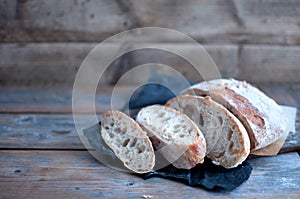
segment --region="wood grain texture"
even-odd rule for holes
[[[244,38],[244,42],[258,43],[279,44],[299,44],[299,34],[300,28],[299,24],[300,16],[300,12],[298,8],[300,5],[300,1],[290,0],[285,1],[283,0],[268,0],[264,1],[256,0],[249,1],[237,0],[233,0],[234,4],[236,7],[236,16],[240,21],[241,26],[243,27],[242,30],[245,33]]]
[[[2,41],[84,41],[92,40],[97,41],[102,40],[111,35],[125,30],[133,25],[131,20],[127,17],[127,12],[122,9],[116,1],[103,0],[99,1],[93,0],[92,1],[80,0],[73,1],[73,0],[62,1],[56,0],[50,2],[33,0],[27,1],[5,0],[2,6],[4,18],[0,26],[5,27],[1,30],[0,37]]]
[[[17,85],[69,85],[69,86],[73,85],[77,73],[84,59],[88,56],[90,52],[98,43],[45,43],[35,44],[32,43],[28,44],[0,44],[0,83],[6,85],[12,84]],[[108,83],[112,81],[113,74],[108,69],[100,80],[100,83]],[[121,45],[115,44],[110,44],[103,46],[107,51],[113,53],[119,49]]]
[[[72,113],[71,103],[72,105],[72,88],[68,87],[0,87],[0,113],[68,113]],[[260,89],[280,104],[300,107],[300,96],[298,96],[300,92],[300,86],[282,85],[266,85],[263,84],[259,85]],[[99,113],[109,109],[111,102],[111,95],[113,87],[100,87],[96,93],[96,111]],[[123,94],[125,94],[134,87],[130,86],[120,87],[119,100],[120,98],[119,105],[116,101],[116,107],[122,108],[124,103],[122,99]],[[88,105],[82,101],[82,112],[85,112],[85,107]]]
[[[51,113],[72,113],[72,88],[68,87],[45,87],[0,87],[0,113]],[[96,108],[96,112],[100,113],[110,109],[111,105],[111,94],[113,90],[113,87],[102,87],[97,90],[95,96]],[[123,104],[122,96],[128,92],[127,91],[133,87],[125,86],[120,88],[120,92],[116,97],[118,100],[115,101],[115,109],[122,108]],[[85,100],[85,95],[83,90],[82,97],[82,101],[79,108],[81,113],[88,113],[87,108],[88,104]]]
[[[26,45],[12,44],[0,44],[0,85],[65,85],[69,86],[73,85],[76,74],[83,60],[97,44],[95,43],[53,43],[41,44],[31,43]],[[300,46],[286,46],[244,45],[240,47],[233,45],[211,45],[203,45],[216,64],[223,78],[231,77],[259,84],[266,83],[300,83],[300,67],[298,63],[300,62]],[[159,63],[168,65],[187,77],[191,82],[199,82],[202,78],[188,62],[179,56],[161,50],[147,49],[131,52],[115,60],[108,68],[100,80],[100,83],[108,85],[117,82],[124,73],[138,65],[148,63]],[[166,43],[160,44],[156,45],[163,47],[170,46],[174,49],[183,49],[195,56],[195,50],[197,47],[191,44]],[[123,46],[122,43],[112,43],[105,45],[105,50],[113,55]],[[148,74],[146,70],[144,76],[136,75],[131,82],[123,82],[126,84],[133,84],[140,83]],[[205,61],[199,63],[205,65]]]
[[[246,45],[242,47],[240,54],[239,69],[239,73],[237,76],[241,79],[245,79],[251,82],[264,83],[278,82],[276,83],[299,83],[300,71],[300,64],[299,66],[300,58],[300,47],[298,46],[291,47],[275,46],[266,46],[250,45]]]
[[[135,51],[130,54],[129,62],[125,68],[121,69],[120,76],[129,70],[135,67],[143,64],[152,63],[157,63],[166,65],[171,67],[181,74],[185,76],[189,81],[194,82],[198,82],[204,79],[201,75],[190,62],[184,58],[171,52],[167,52],[159,49],[169,48],[175,50],[172,52],[181,52],[183,51],[188,54],[195,56],[202,56],[195,53],[200,51],[198,46],[191,44],[162,43],[164,44],[156,44],[158,49],[146,49]],[[235,45],[202,45],[209,55],[202,60],[198,62],[199,64],[195,67],[207,68],[207,60],[211,57],[219,71],[221,76],[226,77],[235,77],[238,72],[238,47]],[[123,81],[124,84],[139,84],[143,82],[145,77],[150,76],[151,70],[144,72],[143,77],[139,74],[133,74],[134,79],[130,79],[130,82]],[[119,67],[115,69],[120,70]]]
[[[65,115],[61,115],[53,114],[49,115],[37,114],[0,114],[0,148],[15,149],[80,149],[85,150],[85,149],[76,131],[73,116],[69,114]]]
[[[73,116],[74,115],[68,114],[0,114],[0,149],[38,149],[75,150],[86,150],[80,139],[75,127]],[[281,153],[300,150],[300,113],[298,109],[296,124],[296,132],[291,132],[281,150]],[[97,119],[101,119],[100,114]],[[85,114],[84,116],[89,116]]]
[[[69,198],[80,197],[89,198],[93,197],[110,198],[140,198],[144,195],[151,195],[155,198],[167,197],[170,198],[183,198],[205,197],[211,197],[250,198],[265,197],[280,198],[284,197],[295,198],[300,194],[299,190],[300,184],[298,178],[300,174],[300,163],[298,154],[294,153],[290,153],[271,157],[249,159],[249,163],[253,166],[253,171],[250,179],[235,190],[231,192],[223,193],[209,192],[200,188],[193,188],[183,184],[169,180],[157,178],[153,178],[146,181],[133,175],[116,171],[103,165],[93,158],[88,152],[74,151],[8,151],[2,150],[0,153],[0,194],[1,198],[37,198],[43,196],[43,198],[64,197]]]
[[[0,116],[0,148],[15,149],[66,149],[85,149],[80,140],[75,129],[71,105],[71,88],[45,88],[33,87],[29,88],[25,87],[21,88],[10,87],[0,88],[0,105],[1,103]],[[299,87],[274,86],[261,85],[260,87],[266,94],[275,99],[278,103],[298,107],[300,106],[299,98],[294,98],[293,93],[299,93]],[[113,87],[104,87],[98,90],[96,97],[96,109],[99,116],[104,111],[109,109],[110,103],[110,97]],[[295,150],[299,150],[300,142],[300,114],[298,110],[296,127],[296,131],[286,143],[282,150],[284,152]],[[124,87],[121,91],[125,93],[131,87]],[[84,110],[87,105],[83,103],[82,108],[83,113],[88,113]],[[120,101],[120,109],[123,103]]]
[[[261,90],[268,96],[274,99],[278,104],[292,106],[296,107],[300,107],[300,95],[298,96],[296,95],[300,93],[300,85],[294,84],[296,85],[286,84],[255,84],[255,86]]]
[[[0,35],[0,40],[6,42],[27,41],[101,41],[111,35],[118,33],[127,29],[150,26],[153,27],[163,27],[178,30],[202,42],[215,43],[249,43],[272,44],[299,44],[300,38],[299,15],[299,2],[294,0],[275,0],[263,1],[255,0],[251,1],[233,0],[224,1],[212,0],[191,0],[175,3],[171,0],[164,1],[160,0],[148,2],[146,1],[132,0],[124,2],[116,0],[114,1],[100,0],[102,1],[90,0],[63,1],[56,0],[53,2],[32,0],[28,1],[4,0],[1,6]],[[171,37],[164,35],[150,35],[157,39],[164,40]],[[135,35],[139,37],[145,42],[145,34]]]
[[[97,44],[95,43],[43,43],[41,44],[32,43],[24,45],[12,44],[0,44],[0,84],[5,85],[73,85],[78,70],[84,59]],[[159,50],[142,50],[129,53],[120,58],[115,60],[108,68],[106,72],[100,79],[100,83],[105,84],[110,84],[118,81],[122,74],[126,72],[130,69],[141,64],[150,63],[159,63],[168,65],[183,74],[191,81],[199,81],[201,77],[189,63],[176,55]],[[238,57],[237,46],[231,45],[203,45],[217,65],[223,77],[234,77],[238,72],[237,63]],[[174,49],[186,49],[186,51],[195,54],[195,49],[200,47],[189,44],[172,44],[155,44],[162,47],[170,46]],[[123,46],[122,43],[105,44],[104,47],[108,52],[115,53]],[[139,75],[136,79],[131,81],[130,84],[140,83]],[[202,64],[206,63],[205,59]],[[148,74],[143,75],[143,77],[147,76]],[[123,62],[126,58],[126,63]]]
[[[50,1],[26,0],[0,0],[0,67],[0,85],[16,87],[0,87],[0,198],[140,198],[144,195],[151,195],[155,198],[214,198],[300,198],[300,159],[298,153],[286,153],[273,157],[253,158],[249,160],[254,169],[249,180],[233,192],[225,193],[208,192],[203,189],[189,187],[177,182],[156,178],[145,181],[133,175],[115,171],[105,166],[92,157],[85,149],[76,133],[72,116],[72,86],[79,66],[90,50],[103,40],[122,31],[138,27],[155,26],[174,29],[183,32],[203,44],[219,67],[223,77],[232,77],[249,81],[258,86],[278,103],[300,107],[300,69],[299,65],[300,41],[300,2],[296,0],[254,0],[250,1],[236,0],[192,0],[182,1],[162,0],[148,1],[131,0],[127,1],[113,0],[54,0]],[[200,81],[186,62],[168,54],[152,53],[139,51],[129,54],[115,61],[99,82],[106,84],[115,83],[124,72],[136,65],[151,61],[162,63],[173,66],[193,81]],[[170,35],[150,35],[142,31],[130,37],[138,42],[148,42],[172,45],[176,48],[184,48],[192,54],[194,47],[176,40]],[[99,88],[95,98],[97,114],[110,108],[112,87]],[[293,147],[295,143],[300,143],[300,111],[297,112],[296,133],[290,134],[281,152],[287,152],[291,150],[299,150],[299,146]],[[117,41],[106,47],[107,51],[116,52],[123,42]],[[82,112],[86,114],[87,102],[83,100],[81,107]],[[121,91],[119,98],[128,92],[129,86]],[[38,87],[17,87],[28,85]],[[117,106],[122,107],[121,99]],[[136,83],[141,79],[137,78]]]
[[[299,113],[298,115],[296,125],[296,132],[290,132],[286,140],[279,153],[284,153],[293,151],[297,151],[300,152],[300,128]]]
[[[190,1],[171,3],[171,1],[156,1],[155,3],[143,1],[134,1],[133,5],[138,11],[140,23],[147,26],[161,26],[177,30],[187,34],[199,41],[204,42],[215,42],[248,43],[271,44],[299,44],[299,19],[300,13],[297,8],[300,2],[292,0],[287,1],[279,0],[261,1],[257,0],[245,2],[241,0],[219,1],[198,1],[190,0]]]

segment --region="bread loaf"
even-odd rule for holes
[[[247,130],[251,143],[251,152],[265,147],[274,142],[283,135],[286,128],[287,119],[281,107],[273,100],[258,89],[244,81],[239,81],[232,79],[218,79],[205,82],[199,83],[182,92],[182,94],[185,94],[201,96],[211,96],[212,99],[223,105],[235,115],[240,120]]]
[[[106,144],[110,147],[118,158],[123,162],[125,167],[137,173],[145,173],[150,171],[154,167],[155,161],[154,151],[151,143],[145,131],[132,119],[126,115],[118,111],[108,111],[103,114],[101,124],[102,129],[101,131],[101,135]]]
[[[191,120],[185,115],[171,108],[163,106],[157,105],[153,105],[141,109],[137,116],[136,120],[148,133],[155,149],[159,150],[162,155],[177,168],[189,169],[204,161],[206,150],[206,143],[204,137],[202,133],[195,123]]]
[[[207,148],[207,155],[214,163],[219,164],[226,168],[230,168],[235,167],[243,162],[249,154],[250,150],[250,141],[246,130],[239,120],[231,113],[226,108],[212,100],[210,97],[202,97],[185,95],[181,95],[168,101],[165,105],[175,109],[185,114],[195,122],[203,133],[206,140]]]

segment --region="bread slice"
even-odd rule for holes
[[[171,108],[159,105],[153,105],[141,109],[136,118],[138,122],[148,133],[155,149],[159,150],[162,155],[177,168],[189,169],[204,161],[206,150],[206,143],[204,137],[202,133],[195,123],[191,120],[185,115]]]
[[[203,133],[206,140],[207,148],[207,155],[213,162],[226,168],[232,168],[237,166],[243,162],[246,159],[250,152],[250,141],[246,130],[239,120],[231,113],[226,108],[212,100],[210,97],[202,97],[186,95],[182,95],[172,99],[167,102],[166,105],[175,109],[185,114],[195,122]]]
[[[150,171],[154,167],[155,161],[155,157],[153,148],[150,140],[147,136],[146,132],[132,119],[123,113],[118,111],[108,111],[103,114],[101,124],[102,129],[101,131],[101,135],[106,144],[110,147],[118,158],[123,162],[125,167],[137,173],[145,173]]]
[[[202,82],[195,85],[182,92],[182,94],[187,94],[201,96],[210,96],[214,100],[225,106],[229,110],[240,120],[247,130],[251,143],[251,152],[265,147],[276,141],[278,139],[284,134],[286,127],[287,119],[281,107],[273,100],[258,89],[244,81],[239,81],[232,79],[218,79],[206,82]]]

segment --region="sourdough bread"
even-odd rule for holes
[[[226,108],[212,100],[210,97],[204,97],[184,95],[172,99],[167,102],[166,105],[175,109],[185,114],[196,123],[204,135],[207,146],[207,157],[211,159],[216,164],[221,165],[226,168],[232,168],[237,166],[245,160],[249,154],[250,150],[250,141],[246,130],[239,120],[231,113]]]
[[[251,151],[257,150],[265,147],[276,141],[278,139],[283,135],[286,128],[287,119],[281,107],[273,100],[267,96],[261,91],[253,86],[243,81],[239,81],[232,79],[219,79],[206,82],[202,82],[194,85],[181,93],[200,96],[211,96],[212,99],[223,105],[235,115],[242,123],[246,129],[250,138],[251,144]]]
[[[171,108],[163,106],[157,105],[153,105],[141,109],[136,118],[137,122],[147,131],[150,138],[155,149],[157,149],[168,161],[172,163],[175,167],[185,169],[189,169],[204,161],[206,150],[206,143],[204,137],[202,133],[195,123],[185,115]]]
[[[150,171],[154,167],[155,161],[155,157],[153,148],[151,143],[145,131],[132,119],[123,113],[116,111],[108,111],[103,114],[101,124],[102,129],[101,131],[101,135],[106,144],[110,147],[118,158],[123,162],[125,167],[137,173],[145,173]]]

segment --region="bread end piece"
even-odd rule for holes
[[[123,113],[118,111],[106,111],[102,116],[101,126],[102,128],[101,135],[106,144],[110,147],[118,158],[123,162],[125,167],[137,173],[145,173],[150,171],[154,167],[155,163],[155,157],[153,148],[150,140],[147,136],[146,132],[131,118]]]
[[[255,151],[271,144],[280,138],[285,132],[287,121],[285,114],[280,106],[276,102],[261,91],[247,82],[233,79],[218,79],[214,80],[211,80],[207,82],[201,82],[196,84],[181,93],[184,94],[203,96],[211,96],[212,99],[223,105],[235,115],[243,124],[247,131],[251,141],[251,151]]]

